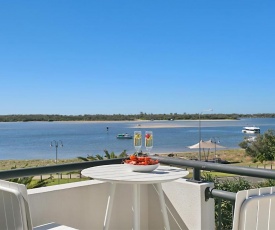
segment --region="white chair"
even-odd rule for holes
[[[265,188],[253,189],[240,191],[237,193],[236,198],[234,211],[233,226],[233,230],[275,230],[275,187],[267,187]]]
[[[77,229],[54,223],[50,223],[33,228],[32,223],[30,211],[28,203],[28,197],[27,190],[25,186],[26,185],[0,180],[0,226],[1,230],[46,230],[50,229],[55,230],[75,230]]]

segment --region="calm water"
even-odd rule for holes
[[[104,155],[103,149],[107,149],[110,152],[114,151],[117,155],[125,149],[128,154],[134,153],[133,140],[120,140],[116,139],[116,134],[126,132],[132,134],[137,130],[141,130],[143,135],[145,131],[153,131],[154,135],[154,147],[151,153],[163,153],[191,151],[186,147],[197,143],[199,139],[198,125],[198,121],[151,121],[146,124],[165,124],[169,123],[187,127],[175,128],[147,128],[145,129],[138,127],[138,122],[100,123],[55,122],[22,122],[0,123],[0,159],[55,159],[55,147],[50,147],[51,140],[62,140],[64,146],[58,148],[58,158],[73,158],[79,156],[95,155],[97,154]],[[241,131],[243,126],[250,125],[260,126],[262,134],[269,129],[275,129],[275,119],[244,119],[236,121],[201,121],[201,134],[203,141],[215,137],[220,140],[220,144],[229,148],[239,148],[238,144],[243,140],[244,135]],[[106,127],[110,127],[108,133]]]

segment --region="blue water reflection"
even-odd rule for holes
[[[151,153],[163,153],[191,151],[186,147],[195,144],[199,141],[198,128],[198,121],[150,121],[145,123],[133,122],[116,122],[112,123],[108,122],[95,123],[65,122],[22,122],[0,123],[0,159],[54,159],[55,150],[49,146],[52,140],[62,140],[64,147],[58,149],[58,158],[71,158],[79,156],[96,155],[104,155],[104,149],[118,154],[125,150],[130,154],[134,152],[133,140],[119,140],[115,138],[118,133],[129,133],[133,135],[134,131],[141,130],[143,135],[147,131],[153,131],[154,135],[154,146]],[[265,132],[269,129],[275,129],[275,119],[245,119],[233,121],[201,121],[201,136],[204,141],[214,137],[220,139],[220,144],[229,148],[239,148],[238,144],[243,140],[244,135],[241,131],[243,126],[251,126],[253,125],[261,127],[261,133]],[[178,126],[180,127],[166,128],[160,127],[161,125]],[[157,127],[145,128],[143,127],[155,125]],[[107,132],[106,126],[109,128]]]

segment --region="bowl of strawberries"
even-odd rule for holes
[[[124,160],[124,163],[129,170],[135,172],[151,172],[157,168],[160,164],[159,164],[158,160],[154,160],[147,156],[142,156],[130,155],[129,159]]]

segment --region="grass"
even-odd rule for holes
[[[1,160],[0,163],[0,170],[8,170],[14,168],[21,168],[38,167],[43,166],[56,165],[55,160],[47,159],[43,160],[37,159],[33,159],[35,160]],[[83,162],[83,161],[76,158],[71,158],[73,159],[62,159],[58,160],[57,164],[63,164],[70,163]]]
[[[47,186],[57,185],[60,184],[64,184],[76,182],[89,180],[89,178],[70,178],[72,179],[67,178],[64,178],[60,179],[51,179],[49,183],[48,182]]]
[[[258,162],[256,163],[253,162],[253,159],[245,154],[245,150],[241,149],[228,149],[224,150],[217,150],[215,154],[214,150],[209,152],[208,160],[212,160],[216,157],[226,161],[231,162],[235,165],[241,166],[260,167],[264,167],[264,165],[271,165],[273,162],[266,162],[262,164]],[[55,160],[49,159],[37,159],[33,160],[0,160],[0,170],[8,170],[14,168],[19,168],[36,167],[43,166],[56,165]],[[179,153],[174,153],[174,157],[176,157],[188,160],[198,158],[198,152],[181,152]],[[58,164],[74,163],[79,162],[83,162],[82,160],[75,158],[70,159],[62,159],[58,160]],[[208,154],[207,151],[201,151],[202,160],[204,160],[206,155]],[[169,154],[165,154],[161,156],[166,156]]]
[[[213,151],[208,152],[202,150],[201,153],[202,161],[203,159],[204,161],[208,154],[208,160],[212,160],[215,158],[220,158],[223,160],[225,160],[231,162],[236,162],[236,164],[242,164],[240,163],[247,165],[252,164],[253,161],[251,157],[247,156],[246,157],[245,150],[241,149],[231,149],[227,150],[217,150],[216,153]],[[198,152],[184,152],[182,153],[175,153],[176,157],[178,157],[189,160],[198,158]]]

